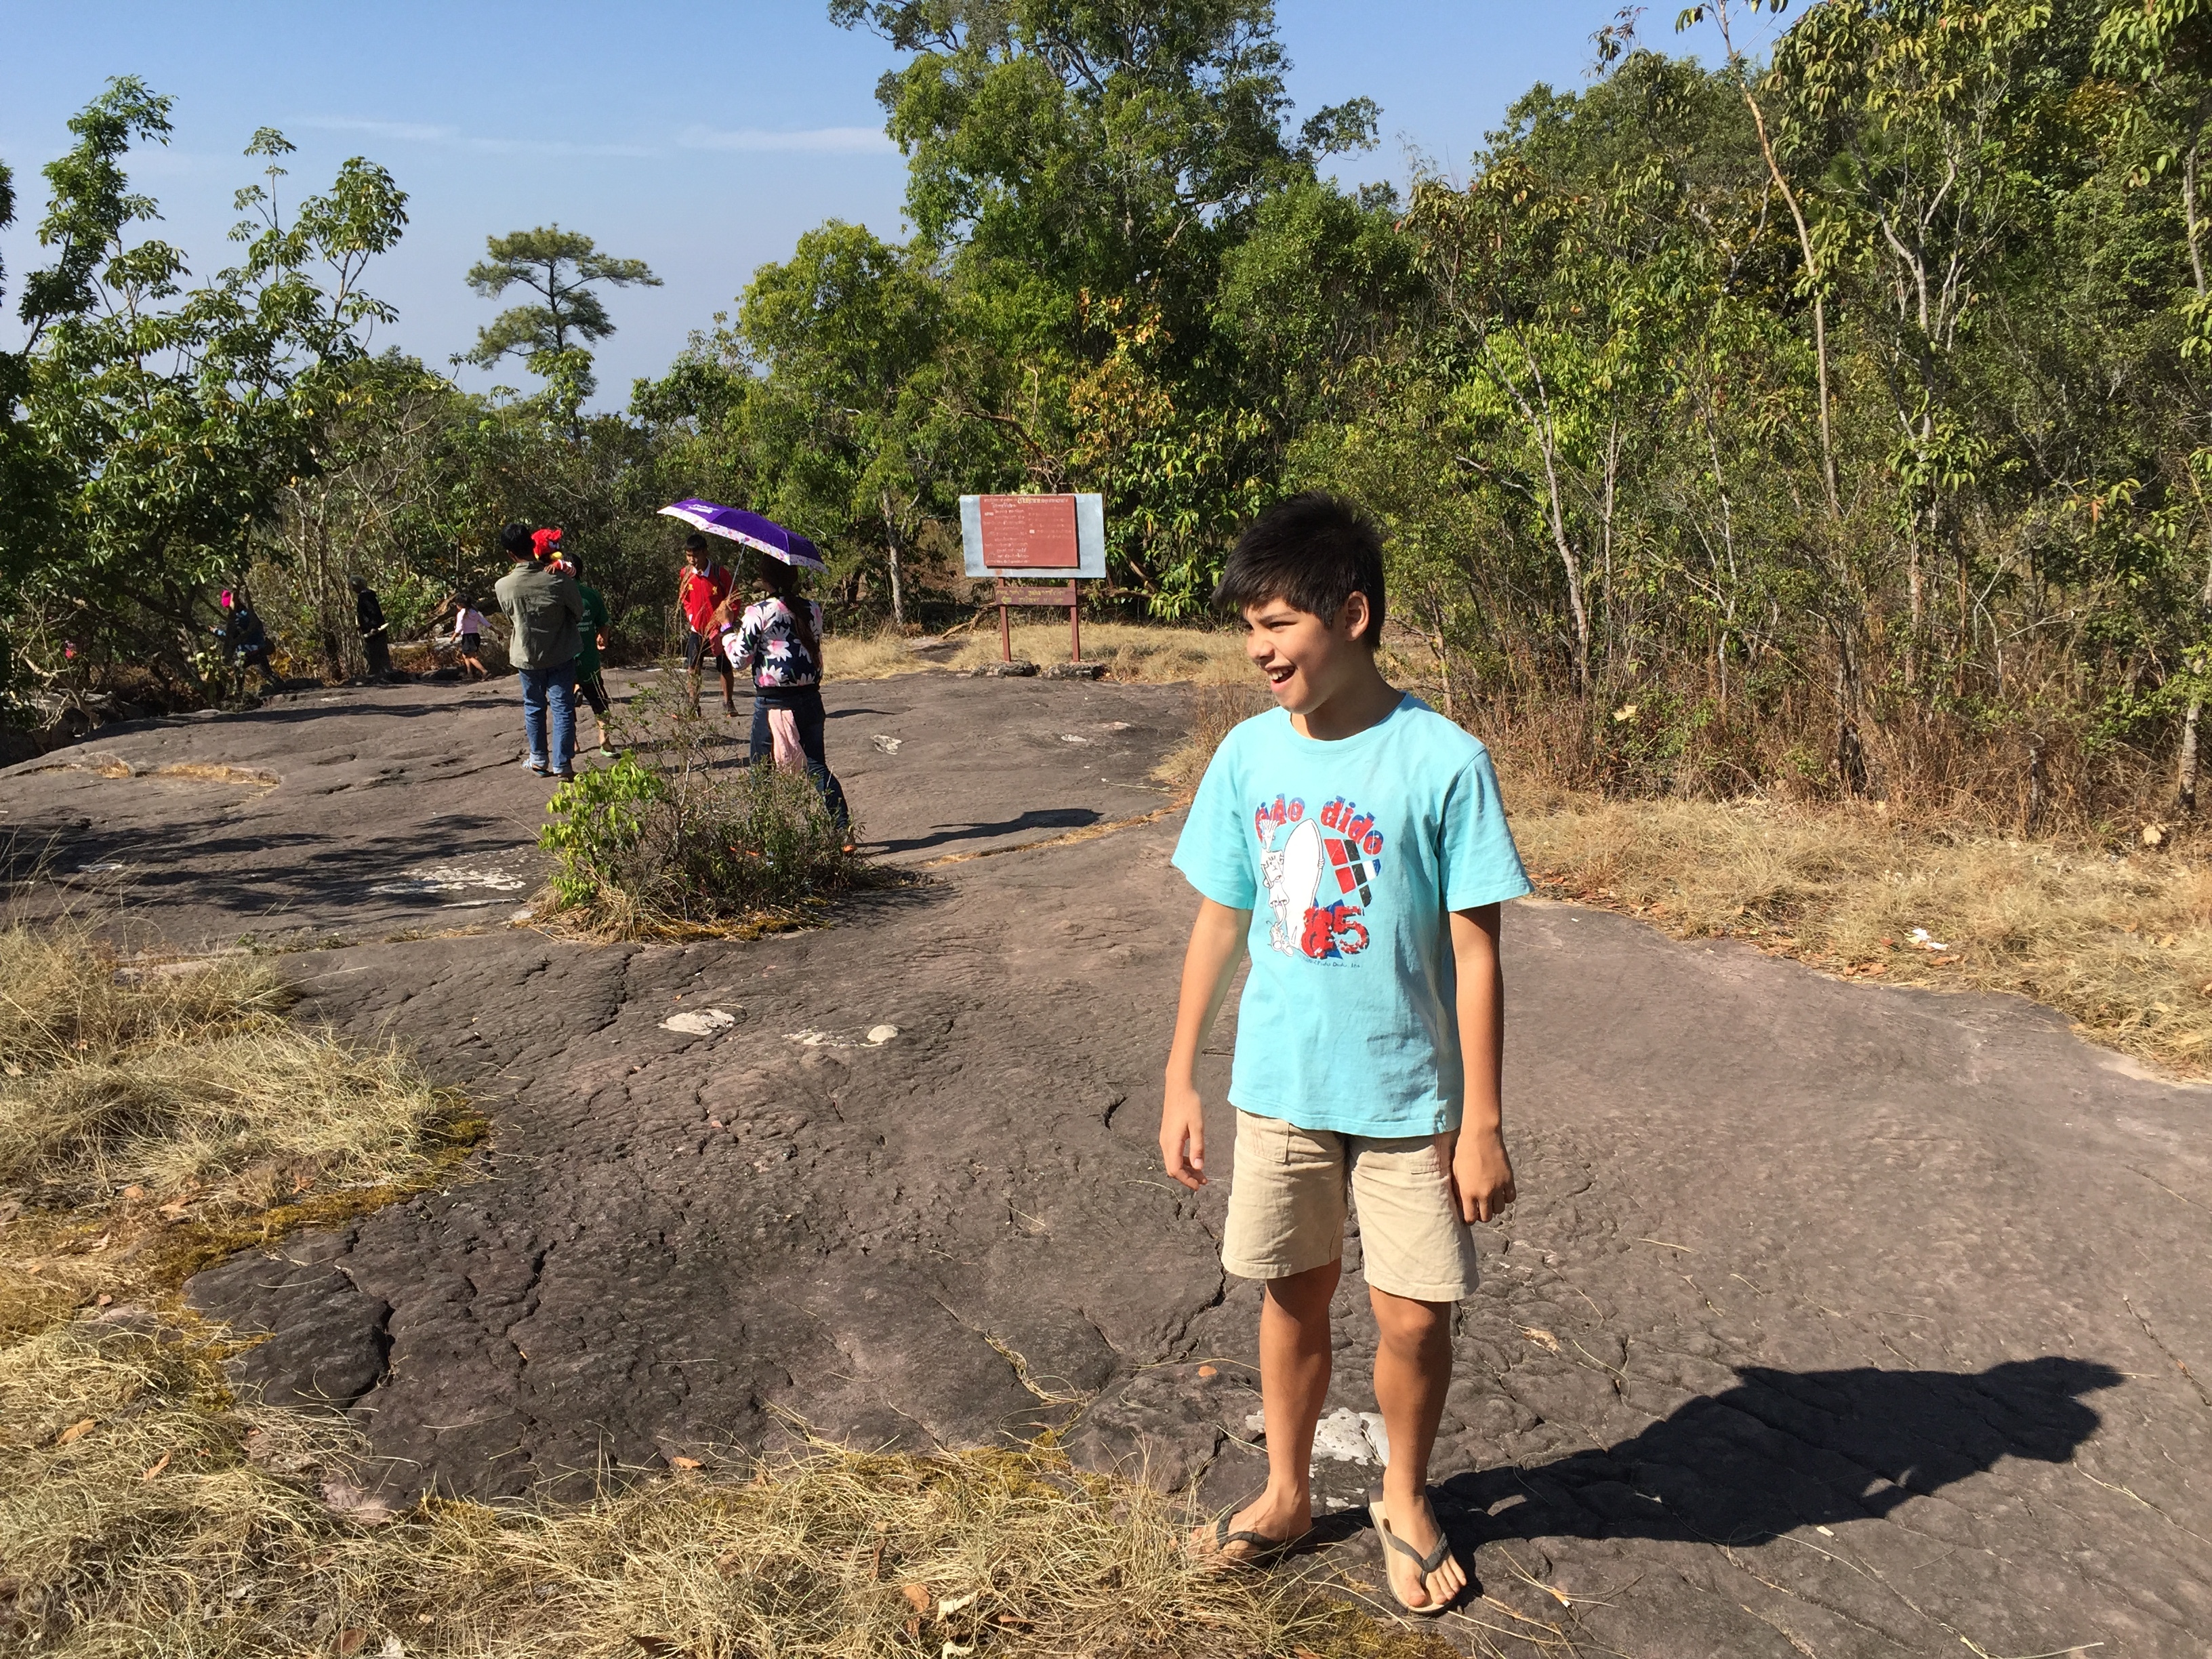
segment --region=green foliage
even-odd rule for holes
[[[704,721],[681,695],[656,689],[640,693],[617,718],[614,734],[628,751],[609,767],[582,772],[555,791],[539,842],[559,859],[546,915],[588,931],[628,938],[750,926],[790,915],[861,879],[863,870],[806,775],[765,763],[739,769],[726,742],[716,741],[720,721]]]
[[[164,241],[131,239],[131,227],[156,216],[153,199],[131,191],[122,161],[134,142],[167,142],[171,101],[122,76],[70,123],[77,143],[44,170],[52,197],[39,234],[53,262],[26,279],[21,308],[27,338],[0,371],[9,393],[4,426],[6,494],[0,514],[11,611],[31,625],[16,630],[17,657],[41,678],[62,673],[61,617],[76,648],[104,656],[137,653],[187,684],[198,684],[209,584],[243,570],[248,526],[272,514],[279,490],[320,467],[316,440],[326,398],[362,354],[364,331],[392,313],[359,286],[365,266],[400,235],[405,198],[384,170],[358,157],[343,165],[328,195],[306,198],[286,219],[276,199],[287,143],[270,129],[257,133],[247,154],[267,158],[264,183],[239,191],[240,261],[199,288],[185,289],[185,255]]]

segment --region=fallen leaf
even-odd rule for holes
[[[94,1306],[103,1308],[111,1305],[113,1300],[112,1294],[104,1292],[96,1297]]]
[[[1202,1364],[1198,1368],[1197,1374],[1200,1378],[1209,1378],[1218,1375],[1218,1370],[1215,1366],[1209,1364]]]
[[[981,1591],[972,1591],[960,1596],[943,1599],[938,1603],[937,1616],[940,1620],[948,1619],[952,1615],[967,1608],[979,1599]]]
[[[694,1470],[702,1467],[701,1460],[686,1456],[674,1455],[668,1460],[672,1466],[679,1470]]]
[[[927,1587],[920,1583],[909,1583],[901,1586],[901,1594],[917,1613],[927,1613],[931,1604],[932,1597]]]
[[[1519,1328],[1522,1336],[1554,1354],[1559,1354],[1561,1351],[1558,1340],[1553,1333],[1541,1328]]]
[[[61,1431],[55,1443],[58,1447],[70,1444],[88,1433],[95,1426],[96,1419],[88,1418],[74,1424]]]
[[[367,1630],[358,1627],[349,1627],[339,1633],[337,1641],[337,1652],[342,1656],[349,1656],[359,1652],[366,1644],[368,1637]]]
[[[976,1651],[975,1644],[972,1644],[963,1646],[948,1639],[944,1642],[940,1650],[939,1659],[964,1659]]]
[[[173,1453],[165,1451],[158,1460],[142,1474],[142,1480],[150,1481],[161,1474],[172,1461]]]
[[[125,1187],[121,1195],[126,1200],[137,1200],[144,1197],[143,1187],[135,1184]]]

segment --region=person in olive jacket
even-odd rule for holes
[[[575,672],[584,606],[575,578],[553,564],[538,561],[530,527],[518,523],[506,526],[498,539],[514,563],[496,585],[498,604],[512,626],[507,653],[521,680],[530,770],[538,775],[569,779],[575,747]]]

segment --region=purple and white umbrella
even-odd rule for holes
[[[730,539],[793,566],[823,573],[829,568],[810,539],[759,514],[697,498],[690,498],[659,509],[659,513],[678,518],[704,532]]]

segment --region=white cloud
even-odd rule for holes
[[[696,125],[685,130],[678,141],[684,148],[750,152],[792,152],[863,155],[896,154],[896,146],[880,129],[870,127],[836,127],[782,131],[753,129],[722,131]]]
[[[485,154],[530,155],[645,157],[659,153],[652,148],[633,144],[600,143],[526,135],[471,136],[452,125],[341,117],[313,117],[300,119],[295,125],[305,129],[357,133],[406,142],[457,147]]]
[[[412,142],[432,143],[448,143],[460,137],[457,129],[445,125],[337,117],[316,117],[302,118],[295,124],[303,128],[327,131],[358,132]]]
[[[523,137],[471,137],[465,141],[468,149],[483,153],[509,155],[647,157],[659,153],[651,148],[633,145],[577,143],[565,140]]]

